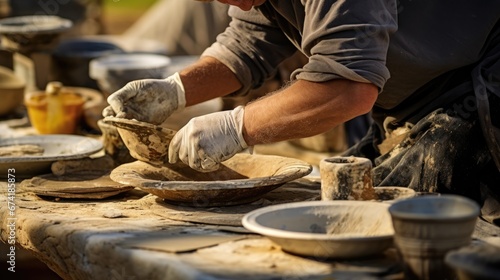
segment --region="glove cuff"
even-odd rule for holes
[[[244,106],[239,106],[234,109],[233,109],[232,113],[233,119],[236,125],[238,139],[241,146],[244,149],[248,148],[248,146],[243,136],[243,130],[244,110]]]
[[[178,72],[176,72],[172,76],[168,77],[174,82],[176,86],[177,98],[178,103],[177,110],[180,110],[184,108],[186,104],[185,91],[182,81]]]

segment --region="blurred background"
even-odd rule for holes
[[[126,31],[134,23],[154,4],[160,0],[139,0],[141,1],[133,0],[101,0],[102,2],[101,20],[102,26],[101,32],[105,34],[120,34]]]
[[[6,17],[21,16],[39,14],[50,14],[72,19],[76,21],[78,26],[78,30],[80,34],[118,34],[122,33],[136,21],[149,8],[158,0],[64,0],[46,0],[42,1],[34,0],[0,0],[0,15],[2,18]]]
[[[161,28],[151,14],[163,15],[168,18],[169,13],[175,12],[171,6],[167,5],[167,10],[159,11],[149,10],[156,4],[164,5],[168,2],[189,2],[182,0],[67,0],[0,0],[0,19],[7,19],[22,16],[49,15],[69,19],[73,22],[73,26],[64,32],[50,44],[41,46],[34,45],[35,50],[22,47],[2,47],[1,51],[0,64],[9,69],[15,68],[15,63],[20,69],[25,59],[12,57],[14,52],[22,53],[29,60],[40,66],[31,65],[31,67],[41,69],[38,73],[38,83],[34,81],[36,89],[43,89],[46,83],[50,80],[52,75],[47,71],[48,65],[52,63],[51,58],[60,44],[69,41],[85,38],[94,40],[93,36],[99,36],[99,40],[121,41],[113,36],[120,36],[130,31],[134,24],[141,24],[134,27],[141,29],[133,32],[141,32],[150,39],[158,35],[149,33],[156,32]],[[53,280],[62,279],[31,253],[20,248],[16,252],[16,273],[7,272],[7,258],[8,246],[0,241],[0,279],[30,279]],[[0,116],[0,120],[15,120],[25,114],[22,105],[14,110],[7,111]],[[160,34],[158,33],[159,42],[153,52],[162,52],[167,53],[166,46],[161,41]],[[66,80],[67,86],[85,86],[85,82],[80,80]],[[149,11],[152,21],[141,19]],[[26,73],[20,71],[19,75],[26,77]],[[185,51],[176,51],[181,54],[189,54]],[[157,28],[151,31],[149,26],[156,26]],[[2,84],[0,81],[0,94],[4,94],[1,88]],[[143,31],[148,28],[150,32]],[[26,89],[27,94],[31,89]],[[166,50],[161,50],[163,46]]]
[[[105,142],[113,132],[99,125],[107,96],[130,81],[145,78],[165,78],[196,60],[200,55],[228,25],[227,5],[216,1],[208,3],[186,0],[0,0],[0,97],[4,102],[0,102],[0,121],[4,127],[13,129],[3,131],[1,137],[11,137],[19,135],[61,133],[61,131],[47,131],[38,127],[37,123],[46,123],[49,100],[47,86],[54,81],[60,82],[68,92],[84,100],[75,114],[76,130],[69,133],[102,137],[106,152],[119,164],[133,160],[126,149],[117,149],[113,141]],[[179,129],[193,117],[225,109],[230,109],[278,89],[288,81],[292,71],[306,63],[307,59],[299,53],[282,63],[275,75],[258,88],[241,98],[220,98],[190,107],[171,116],[164,125],[172,129]],[[339,126],[318,136],[255,147],[255,153],[272,154],[300,158],[316,166],[322,158],[336,154],[346,149],[349,143],[343,126]],[[0,276],[7,276],[11,279],[61,279],[29,252],[19,249],[17,253],[16,275],[7,272],[6,245],[0,242]],[[40,114],[31,114],[31,110],[45,111]]]

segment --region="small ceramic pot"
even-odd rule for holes
[[[403,259],[405,266],[405,279],[452,279],[453,275],[444,262],[444,258],[448,251],[469,245],[479,213],[479,207],[473,200],[457,195],[442,195],[440,196],[423,196],[397,201],[389,208],[395,232],[394,241]]]
[[[62,113],[56,117],[65,118],[60,121],[61,125],[54,125],[53,121],[50,118],[50,113],[53,112],[48,103],[48,95],[43,91],[39,91],[26,94],[24,102],[27,108],[28,115],[31,123],[38,133],[43,134],[75,134],[80,123],[82,115],[83,107],[86,101],[84,97],[76,92],[63,88],[58,97],[58,102],[61,102]]]
[[[373,200],[377,198],[373,188],[372,177],[372,164],[370,160],[366,158],[354,157],[345,157],[337,156],[324,159],[320,161],[321,191],[321,200]]]

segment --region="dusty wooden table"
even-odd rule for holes
[[[284,252],[267,238],[247,232],[241,226],[241,218],[251,210],[268,205],[296,201],[319,200],[321,184],[301,179],[286,184],[253,203],[239,206],[212,208],[193,208],[168,205],[156,197],[136,189],[106,199],[80,200],[37,196],[18,179],[14,184],[15,188],[8,187],[8,179],[0,178],[0,239],[7,243],[15,241],[16,246],[28,250],[65,279],[149,279],[334,279],[402,279],[401,268],[394,247],[384,254],[370,259],[350,261],[335,261],[295,256]],[[475,238],[500,235],[500,228],[480,220],[474,234]],[[2,126],[3,137],[23,136],[33,131],[23,126],[14,130],[9,130]],[[8,170],[0,170],[3,178]]]
[[[239,224],[242,216],[253,209],[274,203],[286,202],[286,196],[309,200],[318,199],[319,185],[298,180],[284,185],[252,204],[222,208],[194,209],[165,204],[154,196],[135,190],[102,200],[79,200],[44,198],[37,196],[17,182],[15,192],[7,193],[7,178],[0,185],[0,205],[1,239],[5,242],[14,239],[17,245],[29,250],[65,279],[303,279],[350,279],[364,277],[368,279],[400,279],[402,274],[393,249],[389,249],[385,255],[372,259],[339,262],[300,257],[284,253],[267,238],[247,233]],[[481,222],[477,226],[475,238],[500,234],[500,228]]]

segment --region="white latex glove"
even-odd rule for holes
[[[185,96],[185,91],[178,72],[164,79],[148,79],[138,80],[130,82],[122,88],[109,96],[106,101],[111,105],[103,109],[103,116],[114,116],[129,119],[133,119],[159,125],[164,122],[174,111],[184,108],[186,103]]]
[[[244,110],[244,106],[239,106],[233,110],[213,113],[191,119],[185,126],[178,131],[170,143],[169,148],[169,163],[176,163],[179,159],[186,164],[198,171],[205,172],[216,171],[219,167],[220,163],[230,158],[248,147],[242,135]]]

